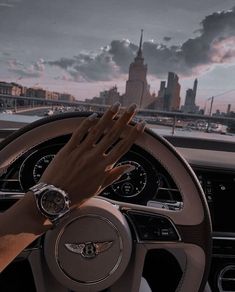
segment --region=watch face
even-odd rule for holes
[[[65,207],[65,199],[63,195],[59,192],[51,190],[48,190],[42,195],[41,200],[41,205],[42,207],[46,212],[47,213],[51,215],[56,215],[63,211]]]

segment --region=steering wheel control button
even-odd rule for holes
[[[56,229],[52,230],[46,235],[45,242],[45,253],[47,262],[50,269],[54,275],[64,286],[76,291],[98,291],[103,290],[111,286],[122,274],[126,268],[130,258],[132,243],[131,236],[128,224],[120,211],[110,203],[99,199],[91,199],[81,208],[76,210],[67,221],[61,223]]]
[[[134,211],[127,211],[127,215],[137,234],[138,239],[141,241],[178,241],[181,239],[180,238],[172,222],[167,218],[162,216]]]

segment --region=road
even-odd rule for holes
[[[43,107],[31,108],[23,109],[16,112],[17,115],[22,115],[39,116],[44,116],[45,112],[50,109],[52,108],[50,107],[46,106],[48,107]]]

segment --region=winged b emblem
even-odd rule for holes
[[[65,246],[68,250],[74,253],[79,254],[83,257],[86,258],[93,258],[100,254],[101,253],[106,251],[112,246],[113,242],[114,241],[105,241],[103,242],[93,242],[75,243],[66,243]]]

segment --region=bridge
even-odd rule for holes
[[[102,113],[106,110],[109,105],[95,104],[77,100],[77,101],[54,100],[23,96],[8,95],[4,94],[0,94],[0,98],[7,99],[11,99],[15,100],[15,105],[17,100],[28,101],[29,105],[28,111],[35,110],[35,104],[38,107],[61,106],[72,107],[80,111],[87,111],[98,112]],[[148,117],[166,117],[173,118],[174,122],[178,119],[183,119],[188,120],[186,119],[206,120],[210,122],[221,123],[227,124],[228,123],[235,123],[235,117],[219,116],[202,115],[196,114],[188,114],[180,112],[174,112],[155,110],[143,109],[139,108],[137,111],[138,116],[142,116],[143,118]],[[17,112],[17,107],[16,110]]]
[[[12,99],[16,101],[19,100],[24,101],[28,101],[32,106],[35,104],[49,105],[53,106],[53,105],[57,106],[61,105],[62,106],[68,106],[73,107],[84,106],[89,107],[89,105],[93,105],[94,104],[89,104],[83,101],[78,101],[80,100],[74,101],[57,100],[40,98],[35,97],[19,96],[3,94],[0,94],[0,99]],[[105,105],[100,105],[103,107],[108,107]]]

